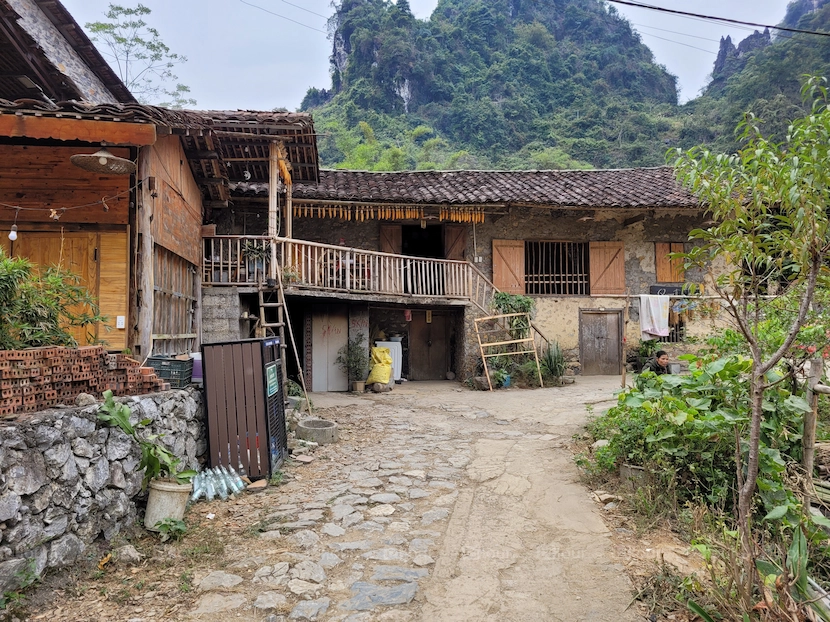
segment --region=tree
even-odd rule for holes
[[[694,230],[689,236],[701,244],[685,256],[688,263],[704,268],[718,262],[725,266],[720,275],[709,277],[711,287],[723,300],[735,326],[746,341],[753,365],[749,376],[750,418],[748,437],[736,439],[736,469],[739,488],[737,510],[743,560],[744,584],[740,594],[749,600],[755,575],[754,555],[755,545],[751,532],[753,504],[759,469],[759,445],[765,413],[765,397],[780,377],[772,373],[796,341],[807,318],[817,287],[829,284],[823,256],[830,248],[830,220],[826,211],[830,194],[830,170],[826,166],[830,152],[830,111],[827,106],[826,78],[808,78],[801,94],[812,100],[812,113],[791,123],[784,142],[777,145],[762,135],[751,113],[739,126],[745,146],[733,155],[714,153],[699,146],[687,152],[676,151],[675,167],[679,177],[697,196],[716,223],[708,229]],[[764,345],[763,324],[774,308],[767,297],[772,281],[785,284],[784,294],[796,304],[781,331],[781,338],[774,349]],[[744,601],[747,612],[753,603]]]
[[[149,26],[143,19],[151,14],[151,10],[140,3],[134,8],[111,3],[105,15],[106,20],[84,24],[90,33],[92,41],[104,46],[102,53],[108,60],[126,86],[141,103],[153,103],[172,108],[180,108],[196,105],[196,101],[189,97],[190,88],[178,82],[178,78],[172,71],[175,66],[186,62],[187,58],[175,53],[161,40],[158,30]]]

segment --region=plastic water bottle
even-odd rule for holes
[[[246,489],[246,485],[237,472],[232,468],[234,467],[229,466],[228,469],[231,477],[234,481],[237,488],[240,493]]]
[[[216,496],[216,492],[211,472],[208,470],[206,470],[203,475],[204,481],[206,500],[209,501],[213,501]]]
[[[238,487],[235,480],[231,475],[227,468],[221,464],[220,469],[225,480],[230,490],[233,495],[237,495],[242,492]]]
[[[221,479],[227,489],[230,496],[233,497],[236,495],[236,490],[224,466],[225,465],[220,465],[216,467],[216,469],[218,475]]]
[[[195,502],[205,493],[203,480],[203,476],[201,473],[197,473],[192,480],[193,489],[190,498],[190,502]]]
[[[226,481],[225,481],[217,467],[215,467],[212,471],[213,476],[215,481],[216,490],[218,495],[221,500],[227,500],[229,496],[229,492]]]

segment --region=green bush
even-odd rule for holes
[[[596,439],[607,439],[610,443],[589,458],[581,457],[581,465],[592,473],[612,470],[624,463],[645,467],[660,484],[676,490],[679,501],[703,501],[709,505],[726,509],[731,508],[736,487],[735,451],[736,433],[743,433],[749,421],[749,397],[745,379],[751,368],[751,361],[739,356],[724,357],[708,363],[687,354],[691,373],[687,375],[656,375],[648,371],[641,375],[641,388],[630,388],[620,393],[617,405],[590,423],[589,432]],[[792,394],[781,385],[774,385],[764,395],[765,417],[761,432],[759,495],[766,512],[785,505],[794,507],[792,496],[784,487],[782,480],[786,462],[798,462],[801,458],[802,418],[807,406],[803,397]],[[769,381],[774,382],[779,378],[770,374]],[[742,446],[745,461],[746,447]]]
[[[57,345],[74,347],[78,345],[69,331],[73,327],[88,327],[107,320],[98,313],[97,301],[80,282],[81,278],[57,266],[37,268],[25,258],[8,257],[0,247],[0,316],[3,320],[0,324],[0,349],[13,349]]]

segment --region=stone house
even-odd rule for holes
[[[495,291],[530,295],[536,303],[535,326],[549,340],[556,340],[583,374],[617,374],[629,349],[639,344],[639,295],[653,293],[682,295],[686,283],[702,282],[702,274],[685,274],[681,262],[668,255],[688,248],[688,233],[704,221],[703,211],[692,196],[679,186],[670,167],[643,169],[584,171],[436,171],[381,173],[321,170],[318,181],[294,183],[291,199],[291,238],[277,237],[279,261],[284,275],[284,294],[306,382],[314,390],[346,390],[346,378],[336,364],[337,353],[349,336],[359,335],[372,342],[393,336],[402,341],[402,375],[413,381],[472,376],[479,356],[478,344],[471,321],[488,312]],[[263,211],[256,205],[268,194],[268,184],[241,182],[232,187],[233,210],[213,214],[221,231],[242,237],[262,233]],[[255,330],[260,314],[252,288],[243,287],[229,297],[240,302],[229,314],[229,332]],[[707,324],[673,312],[671,342],[707,329]]]

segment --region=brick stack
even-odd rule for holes
[[[20,413],[36,412],[58,404],[71,404],[81,392],[98,396],[108,389],[117,395],[132,395],[170,389],[170,385],[158,377],[152,368],[140,366],[139,362],[123,354],[109,354],[102,346],[85,346],[77,348],[56,346],[17,350],[0,350],[0,417],[10,417]]]

